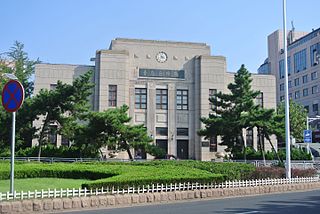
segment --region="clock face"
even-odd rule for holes
[[[167,61],[167,54],[164,52],[159,52],[156,56],[156,60],[161,63],[165,63],[163,62]]]

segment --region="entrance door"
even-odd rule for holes
[[[188,140],[177,140],[177,158],[182,159],[188,159]]]

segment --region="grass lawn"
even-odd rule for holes
[[[18,191],[26,191],[30,190],[31,191],[45,189],[54,189],[54,188],[58,189],[63,188],[63,189],[70,188],[77,188],[81,187],[81,184],[89,180],[84,179],[74,179],[54,178],[27,178],[23,179],[15,179],[14,184],[15,190]],[[10,187],[10,180],[0,180],[0,192],[5,192],[9,191]]]

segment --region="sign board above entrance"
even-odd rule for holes
[[[146,78],[144,77],[151,78],[168,78],[181,79],[185,79],[185,71],[183,70],[175,70],[157,69],[139,69],[139,77],[141,77]]]

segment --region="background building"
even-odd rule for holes
[[[126,104],[130,107],[129,114],[132,118],[132,122],[136,124],[144,124],[155,143],[171,154],[183,159],[209,160],[215,158],[218,151],[224,152],[224,147],[218,145],[219,138],[208,140],[199,137],[196,132],[201,128],[200,117],[208,116],[210,109],[209,97],[220,91],[227,92],[227,85],[233,81],[234,73],[227,73],[226,58],[221,56],[211,56],[210,47],[204,43],[176,42],[117,38],[111,42],[109,49],[97,50],[95,60],[95,66],[67,65],[41,64],[36,65],[35,80],[35,94],[42,88],[54,88],[56,81],[60,80],[71,83],[74,78],[90,69],[94,69],[94,80],[95,86],[92,98],[92,106],[95,111],[101,111]],[[253,74],[253,88],[262,92],[259,101],[266,108],[276,108],[275,89],[275,77],[270,75]],[[257,147],[257,130],[249,130],[246,137],[248,146]],[[126,153],[119,154],[119,158],[125,158]],[[60,144],[62,140],[57,137],[56,143]],[[265,144],[265,148],[270,148],[269,144]],[[39,126],[38,120],[35,125]]]
[[[307,110],[310,118],[319,115],[319,104],[320,100],[319,91],[320,82],[319,75],[320,69],[319,65],[320,55],[320,28],[309,33],[305,32],[295,32],[294,28],[287,33],[288,47],[288,76],[289,98],[294,100],[294,101],[303,105]],[[283,31],[277,30],[268,36],[268,57],[258,70],[258,73],[272,73],[276,78],[277,103],[278,103],[284,100],[284,61],[283,38]],[[320,121],[318,120],[311,124],[315,128],[320,129]]]

